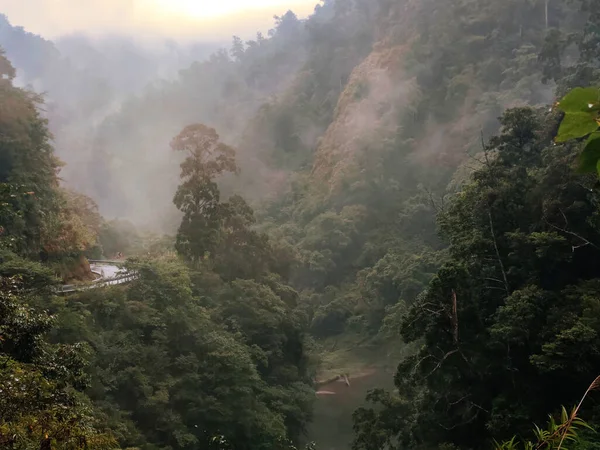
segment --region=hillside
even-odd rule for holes
[[[0,183],[3,189],[0,275],[6,284],[7,322],[14,325],[20,304],[55,315],[55,324],[24,331],[35,357],[15,351],[21,331],[0,352],[14,371],[26,371],[66,397],[101,448],[178,449],[287,449],[314,440],[317,449],[487,449],[516,435],[529,439],[532,422],[542,426],[549,415],[576,404],[589,384],[600,374],[599,263],[598,182],[594,170],[598,116],[592,88],[589,107],[575,112],[589,122],[584,134],[556,101],[573,88],[600,85],[600,3],[588,0],[347,0],[325,0],[303,21],[290,11],[275,18],[273,30],[246,43],[234,36],[231,47],[199,60],[166,81],[140,52],[133,73],[108,42],[96,60],[86,39],[53,43],[1,23],[0,41],[18,72],[5,61]],[[67,300],[58,299],[44,288],[85,264],[85,257],[111,257],[122,251],[140,276],[129,285],[80,293]],[[81,85],[48,105],[70,114],[42,116],[38,97],[17,87],[21,71],[44,85],[70,89],[60,78],[66,69]],[[77,361],[58,375],[43,370],[46,355],[35,346],[52,349],[86,348]],[[0,422],[0,443],[14,429],[25,443],[28,414]],[[600,424],[598,410],[591,402],[580,412],[593,428]],[[49,402],[30,413],[38,419],[63,404]],[[594,437],[583,431],[575,448],[594,446]],[[66,163],[62,185],[52,143]],[[349,383],[323,387],[321,381],[340,376]],[[573,139],[556,139],[562,120]],[[66,418],[56,415],[50,429],[57,430]],[[69,439],[57,440],[56,448],[72,448]],[[37,52],[21,53],[18,41]],[[111,78],[110,67],[123,72]]]
[[[30,88],[45,96],[44,116],[49,119],[49,128],[53,135],[57,155],[67,163],[60,176],[73,188],[85,194],[91,195],[98,201],[102,199],[101,192],[92,181],[96,179],[93,172],[97,170],[94,158],[98,127],[134,95],[143,93],[151,84],[173,79],[181,69],[187,68],[194,61],[205,58],[217,48],[217,44],[192,42],[180,45],[168,41],[144,43],[125,36],[90,37],[83,35],[69,35],[52,42],[11,24],[8,18],[0,14],[0,44],[17,70],[15,81],[17,85]],[[111,214],[109,210],[105,208],[102,213]]]

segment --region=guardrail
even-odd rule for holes
[[[104,264],[117,265],[121,265],[125,264],[126,261],[124,260],[88,260],[89,263],[98,264]]]
[[[86,291],[86,290],[95,289],[102,287],[123,284],[134,280],[139,276],[136,274],[129,273],[110,279],[104,279],[96,280],[90,284],[82,285],[64,285],[60,287],[55,289],[55,292],[59,294],[63,294]]]

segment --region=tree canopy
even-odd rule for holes
[[[297,448],[450,450],[596,448],[593,431],[600,423],[599,411],[594,402],[600,369],[600,226],[599,217],[600,69],[598,65],[600,3],[589,0],[446,0],[325,0],[304,20],[291,11],[275,16],[272,30],[247,41],[234,35],[231,45],[165,79],[144,87],[143,67],[154,66],[149,55],[129,46],[131,69],[108,73],[120,50],[105,53],[91,40],[68,39],[90,52],[89,59],[15,27],[0,16],[0,44],[8,42],[16,68],[0,53],[0,446],[13,449],[290,450]],[[109,259],[132,274],[125,282],[111,286],[99,282],[87,259]],[[21,85],[50,86],[50,102]],[[73,282],[82,290],[66,295],[57,288]],[[354,435],[350,437],[355,398],[367,396],[353,414]],[[107,56],[101,71],[96,58]],[[314,434],[323,441],[308,444]]]

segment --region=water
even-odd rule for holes
[[[320,391],[329,391],[334,393],[327,395],[318,395],[315,404],[313,423],[309,426],[308,435],[309,440],[316,442],[318,450],[349,450],[353,439],[352,414],[358,408],[365,405],[365,398],[368,391],[375,388],[392,389],[394,371],[389,368],[375,368],[370,370],[366,370],[361,374],[349,377],[350,386],[347,386],[343,379],[320,388]]]

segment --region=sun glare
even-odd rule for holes
[[[220,0],[216,1],[212,0],[146,0],[157,12],[161,12],[198,19],[207,19],[231,15],[245,11],[286,4],[286,0]]]

